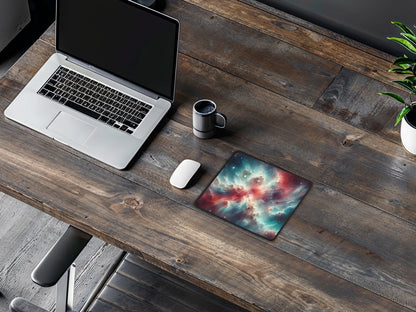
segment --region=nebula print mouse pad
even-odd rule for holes
[[[195,203],[198,207],[269,240],[273,240],[309,190],[311,186],[310,182],[284,170],[266,163],[241,152],[236,152],[226,164],[209,186],[201,195]]]

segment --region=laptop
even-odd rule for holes
[[[57,0],[56,33],[56,52],[48,60],[8,107],[5,111],[5,116],[10,119],[48,136],[81,152],[118,169],[123,169],[128,165],[147,139],[169,110],[174,98],[178,49],[179,21],[129,0]]]

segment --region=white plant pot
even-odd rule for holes
[[[401,137],[402,143],[405,148],[405,149],[411,153],[416,155],[416,110],[412,110],[402,119],[401,124]]]

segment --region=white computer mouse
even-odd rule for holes
[[[186,187],[192,178],[197,172],[201,165],[199,162],[189,159],[185,159],[179,164],[172,174],[170,178],[170,184],[174,186],[175,187],[182,189]]]

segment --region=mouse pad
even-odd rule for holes
[[[196,201],[196,206],[245,229],[268,239],[273,240],[309,190],[312,183],[291,173],[241,152],[236,152],[230,159],[207,188]]]

